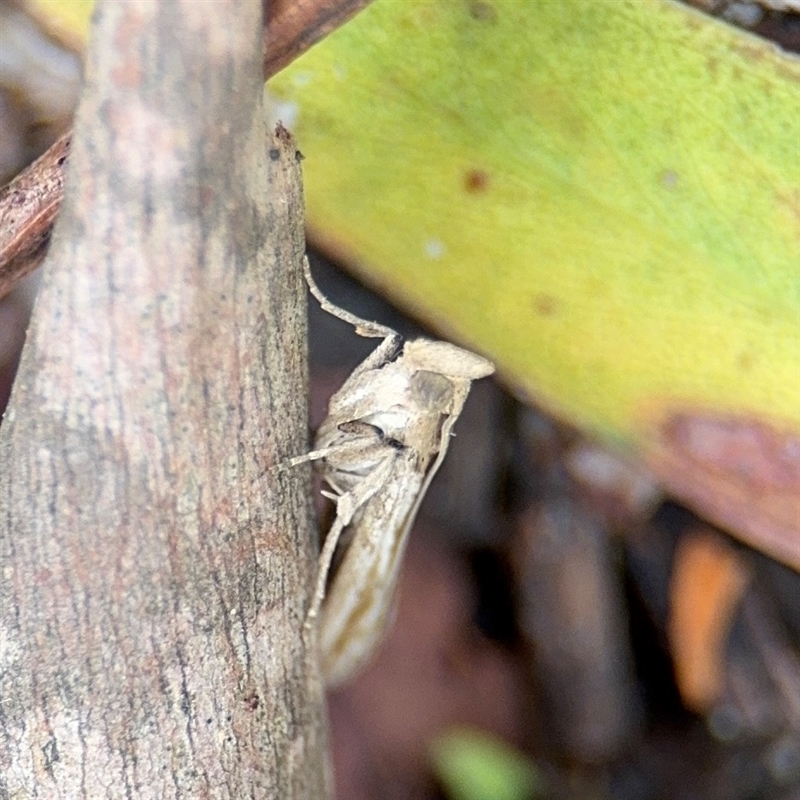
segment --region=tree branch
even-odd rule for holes
[[[373,0],[265,0],[267,12],[267,24],[264,31],[264,74],[267,79],[277,73],[300,55],[348,20]]]
[[[322,693],[301,633],[314,560],[305,474],[274,476],[269,467],[306,447],[306,321],[300,264],[304,249],[301,187],[294,143],[283,129],[269,135],[262,111],[260,3],[256,0],[210,3],[101,0],[98,5],[72,147],[65,199],[45,264],[43,283],[0,439],[0,640],[0,796],[122,797],[319,798],[327,795]]]
[[[70,133],[62,137],[43,155],[0,191],[0,298],[8,294],[21,279],[38,267],[47,250],[53,223],[60,207],[63,193],[63,170],[68,152]],[[370,0],[265,0],[267,16],[263,30],[263,73],[265,81],[366,6]]]

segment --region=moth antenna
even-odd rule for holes
[[[392,360],[400,350],[402,342],[402,337],[390,327],[366,320],[348,311],[337,306],[326,298],[315,282],[311,273],[309,258],[305,256],[303,263],[304,276],[310,291],[323,309],[337,318],[353,326],[357,334],[366,338],[384,338],[382,342],[365,361],[354,370],[353,375],[371,369],[375,369]]]
[[[303,265],[305,278],[311,292],[325,311],[353,326],[358,334],[367,338],[382,338],[398,336],[396,332],[387,326],[361,318],[348,311],[337,306],[329,300],[321,291],[311,275],[309,258],[305,256]]]

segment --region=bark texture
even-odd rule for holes
[[[269,468],[306,448],[306,318],[300,262],[304,251],[301,189],[295,145],[285,131],[267,132],[262,111],[260,0],[216,1],[100,0],[71,150],[65,198],[45,264],[44,278],[0,442],[0,798],[325,798],[327,778],[321,689],[301,629],[315,561],[305,470],[276,475]]]
[[[24,276],[38,267],[47,250],[54,221],[58,213],[63,195],[63,175],[68,154],[70,134],[66,133],[51,148],[0,191],[0,299],[10,292]],[[266,15],[263,31],[263,77],[268,79],[367,5],[372,0],[262,0]]]

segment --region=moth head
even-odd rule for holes
[[[481,356],[446,342],[423,339],[416,339],[405,344],[403,351],[403,357],[405,362],[420,370],[435,372],[451,377],[470,380],[474,380],[491,375],[494,371],[494,364]]]

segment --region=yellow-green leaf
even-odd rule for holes
[[[345,258],[359,273],[445,334],[474,346],[495,358],[505,379],[558,415],[603,438],[643,452],[672,489],[707,514],[800,565],[800,367],[800,101],[798,61],[762,41],[667,0],[527,2],[505,0],[378,0],[269,83],[304,152],[308,222],[317,241]]]

